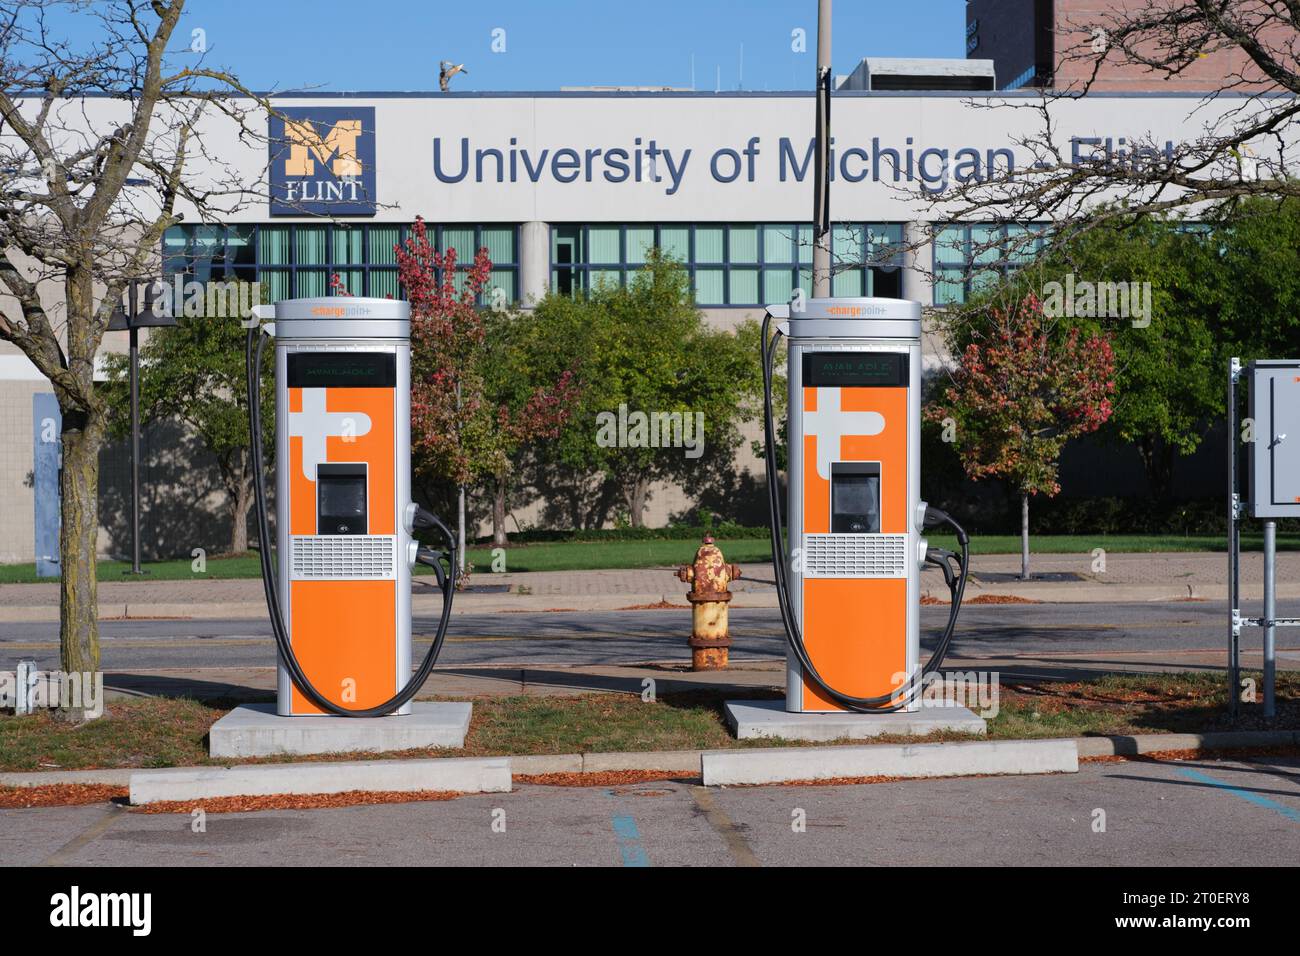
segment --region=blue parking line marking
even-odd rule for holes
[[[619,842],[620,855],[624,866],[639,867],[650,867],[651,863],[645,849],[641,844],[641,838],[634,817],[624,814],[614,814],[611,819],[613,831]],[[604,795],[612,799],[616,796],[612,789],[604,789]]]
[[[620,839],[632,841],[639,841],[639,832],[634,819],[630,816],[622,815],[615,815],[612,820],[614,832],[618,835]]]
[[[1261,795],[1239,788],[1228,783],[1191,769],[1181,768],[1179,772],[1190,779],[1225,790],[1247,801],[1276,812],[1293,822],[1300,823],[1300,811],[1284,805]]]
[[[613,829],[620,842],[620,849],[624,866],[646,867],[650,866],[648,855],[640,843],[640,835],[634,818],[627,815],[613,815],[612,820]]]

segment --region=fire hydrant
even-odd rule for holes
[[[693,626],[689,644],[692,650],[692,671],[723,669],[728,666],[730,640],[728,620],[728,603],[732,597],[729,587],[730,582],[741,577],[741,571],[737,565],[725,563],[723,555],[711,536],[706,534],[692,564],[683,566],[677,572],[678,579],[693,585],[687,596],[692,605]]]

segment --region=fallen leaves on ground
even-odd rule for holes
[[[229,813],[271,810],[286,810],[336,808],[340,807],[451,800],[463,795],[456,792],[434,791],[347,791],[333,794],[320,794],[240,796],[183,801],[159,801],[132,808],[133,812],[153,814],[164,813],[190,813],[197,809],[210,813]]]
[[[115,799],[125,799],[128,795],[128,787],[106,784],[48,784],[30,787],[10,787],[0,788],[0,809],[11,809],[82,805],[108,802]]]

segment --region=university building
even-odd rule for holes
[[[270,299],[330,295],[332,274],[354,295],[400,295],[394,251],[417,216],[424,217],[439,248],[455,248],[464,262],[483,246],[493,261],[491,285],[525,307],[553,289],[578,295],[600,282],[626,282],[656,245],[682,260],[690,272],[697,304],[711,322],[727,329],[810,286],[813,101],[810,92],[740,93],[578,91],[492,94],[351,93],[282,97],[275,102],[294,127],[268,119],[271,147],[242,138],[232,123],[214,115],[199,129],[206,148],[261,194],[216,222],[188,221],[167,231],[159,250],[162,273],[196,279],[237,278],[261,282]],[[981,274],[1017,267],[1017,256],[998,254],[997,242],[1043,225],[949,221],[944,201],[955,183],[1033,162],[1019,141],[1036,131],[1034,111],[981,106],[1036,96],[1034,92],[859,90],[845,83],[834,98],[834,294],[905,297],[935,309],[963,301]],[[0,342],[0,489],[7,506],[0,514],[0,562],[33,559],[33,396],[51,391],[21,352]],[[1151,135],[1161,145],[1199,135],[1205,114],[1190,115],[1197,94],[1098,94],[1054,106],[1062,146],[1080,156],[1099,156],[1130,138]],[[218,492],[190,478],[172,435],[154,431],[143,454],[147,528],[211,518],[185,530],[186,539],[216,550],[225,546]],[[130,545],[121,515],[129,455],[118,445],[104,453],[104,553],[121,555]],[[692,505],[681,488],[657,488],[647,518],[653,525]],[[106,99],[74,104],[94,124],[109,125],[119,107]],[[898,251],[933,228],[940,238],[913,258]],[[126,332],[105,335],[107,350],[124,350]],[[1208,109],[1225,112],[1240,102],[1228,97]]]

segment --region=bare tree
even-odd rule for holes
[[[950,221],[1054,222],[1047,241],[1059,245],[1105,222],[1186,211],[1254,196],[1300,196],[1295,120],[1300,113],[1300,0],[1131,0],[1059,27],[1060,63],[1078,79],[1030,101],[994,99],[976,106],[995,111],[1030,110],[1039,114],[1032,133],[1015,141],[1029,156],[1011,169],[988,169],[980,176],[958,181],[944,193],[923,196]],[[1118,71],[1149,78],[1154,87],[1162,80],[1185,77],[1211,55],[1216,63],[1236,63],[1211,84],[1193,112],[1198,133],[1179,143],[1159,143],[1137,130],[1128,138],[1125,155],[1100,150],[1081,150],[1060,138],[1057,105],[1090,92],[1104,78]],[[1025,233],[1010,241],[996,239],[999,250],[1015,255],[1042,241],[1034,233]]]
[[[205,66],[199,50],[170,48],[185,0],[113,0],[91,5],[75,0],[0,0],[0,306],[0,337],[15,344],[52,384],[62,412],[60,643],[62,668],[69,672],[95,671],[99,665],[96,565],[98,454],[105,435],[107,406],[94,383],[95,359],[112,311],[129,282],[155,269],[162,233],[188,213],[206,219],[228,214],[249,198],[248,188],[221,159],[206,152],[199,122],[215,112],[239,126],[241,135],[258,135],[246,121],[267,106],[228,73]],[[70,20],[81,21],[93,39],[78,49],[60,36]],[[204,163],[201,176],[194,171],[196,158]]]

